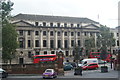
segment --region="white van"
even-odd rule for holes
[[[83,59],[81,62],[82,63],[77,65],[79,66],[83,66],[91,63],[97,63],[98,65],[98,59],[96,58],[91,58],[87,59]]]

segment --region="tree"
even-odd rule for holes
[[[88,53],[91,52],[92,47],[93,48],[95,48],[95,41],[94,37],[89,37],[91,38],[86,38],[85,43],[85,48],[87,52],[86,53],[87,57],[88,55]]]
[[[79,46],[75,45],[74,47],[74,51],[75,55],[74,54],[74,59],[77,63],[77,67],[80,59],[80,55],[79,53],[80,49]]]
[[[106,58],[107,52],[107,48],[110,48],[110,53],[111,51],[111,46],[115,46],[115,39],[113,38],[113,34],[111,33],[109,28],[105,26],[102,26],[98,29],[100,30],[100,34],[97,35],[97,47],[100,48],[101,52],[101,58],[104,59]]]
[[[13,10],[12,6],[15,4],[9,1],[5,2],[6,1],[1,1],[2,3],[1,2],[2,6],[2,10],[1,8],[2,12],[3,13],[0,13],[1,16],[2,14],[2,25],[6,24],[9,20],[11,16],[10,15],[11,10]]]
[[[15,27],[15,25],[11,24],[10,22],[9,24],[10,15],[11,14],[9,14],[12,9],[13,3],[9,1],[5,2],[4,0],[2,3],[2,58],[4,62],[8,63],[9,60],[11,65],[11,60],[14,58],[16,49],[18,45],[17,44],[17,33]]]
[[[2,29],[2,40],[3,52],[2,57],[5,62],[8,60],[11,62],[11,61],[14,57],[17,46],[18,48],[17,41],[17,33],[15,29],[15,26],[13,24],[7,23]]]

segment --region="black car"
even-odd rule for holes
[[[0,69],[0,77],[3,78],[7,78],[8,74],[6,71],[1,68]]]
[[[72,65],[74,68],[78,66],[77,65],[75,62],[64,62],[63,65]]]
[[[64,66],[64,71],[71,70],[73,69],[73,66],[71,64],[67,64],[65,65]]]
[[[74,68],[78,66],[77,65],[75,62],[70,62],[70,63]]]
[[[98,64],[106,64],[107,62],[102,60],[98,60]]]

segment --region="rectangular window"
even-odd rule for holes
[[[39,35],[39,31],[35,31],[35,35]]]
[[[51,54],[55,54],[55,52],[53,51],[51,51]]]
[[[74,32],[71,32],[71,36],[74,36]]]
[[[58,36],[60,36],[60,31],[58,31]]]
[[[46,40],[43,40],[43,47],[47,47],[47,43]]]
[[[80,36],[80,32],[78,32],[78,36]]]
[[[60,27],[60,23],[57,23],[57,26]]]
[[[32,56],[31,51],[28,51],[28,58],[32,58]]]
[[[50,23],[50,27],[53,27],[53,23]]]
[[[23,30],[19,30],[19,35],[22,36],[23,34]]]
[[[117,37],[119,37],[119,33],[117,33]]]
[[[52,30],[51,32],[50,30],[50,36],[53,36],[54,35]]]
[[[63,42],[65,43],[64,46],[66,48],[68,48],[68,41],[66,40]]]
[[[119,40],[117,40],[117,46],[119,46]]]
[[[39,40],[35,40],[35,47],[39,47]]]
[[[23,41],[19,41],[19,47],[22,48],[23,48]]]
[[[43,22],[43,26],[46,26],[46,22]]]
[[[77,24],[77,28],[78,27],[81,25]]]
[[[35,26],[38,26],[38,22],[35,22]]]
[[[31,35],[31,31],[29,29],[28,31],[28,35]]]
[[[47,53],[47,51],[44,51],[44,55],[48,54]]]
[[[67,27],[67,23],[64,23],[64,27]]]
[[[43,36],[46,36],[46,31],[43,31]]]
[[[80,46],[80,40],[78,40],[78,46]]]
[[[74,45],[74,40],[71,40],[71,47],[75,46]]]
[[[87,36],[87,32],[84,32],[84,35]]]
[[[69,56],[69,52],[68,51],[64,51],[66,52],[66,56]]]
[[[50,48],[54,48],[54,40],[50,40]]]
[[[37,51],[36,50],[35,55],[39,55],[39,52]]]
[[[93,36],[93,33],[90,33],[90,36]]]
[[[67,36],[67,32],[65,32],[64,35]]]
[[[31,40],[28,40],[28,47],[31,47]]]
[[[71,27],[73,27],[73,24],[71,24]]]
[[[58,40],[58,48],[61,48],[61,40]]]

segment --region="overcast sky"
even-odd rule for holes
[[[114,28],[118,26],[118,20],[117,22],[118,16],[118,4],[119,0],[10,0],[14,3],[13,10],[11,13],[12,15],[16,15],[20,13],[31,14],[47,15],[60,16],[64,16],[81,17],[85,17],[91,19],[95,21],[100,22],[100,24],[105,25],[109,27]]]

